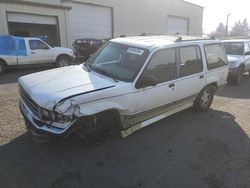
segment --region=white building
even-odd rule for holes
[[[130,36],[139,35],[143,33],[166,34],[174,34],[176,33],[192,35],[202,35],[203,7],[180,0],[42,0],[0,0],[0,34],[10,34],[20,36],[30,36],[47,35],[50,45],[59,45],[71,47],[74,40],[78,38],[107,38],[118,37],[122,35]]]

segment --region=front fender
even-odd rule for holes
[[[67,115],[73,115],[77,117],[89,116],[92,115],[97,114],[101,112],[113,109],[118,111],[121,115],[126,114],[131,114],[131,110],[130,110],[120,103],[114,100],[115,101],[99,101],[81,104],[77,104],[73,99],[70,99],[56,106],[55,111],[57,111],[59,113]]]

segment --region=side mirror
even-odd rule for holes
[[[246,52],[243,54],[247,56],[250,55],[250,51]]]
[[[151,86],[156,86],[158,81],[157,81],[156,77],[152,75],[148,75],[142,74],[138,81],[137,80],[136,87],[138,89],[143,88]]]

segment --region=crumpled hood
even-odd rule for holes
[[[99,76],[99,75],[93,72],[88,72],[83,69],[81,64],[80,66],[73,66],[55,69],[50,70],[32,74],[24,76],[19,79],[19,83],[23,88],[37,104],[45,108],[53,108],[53,106],[63,99],[68,97],[95,91],[109,88],[114,86],[114,82],[113,82],[107,78]]]
[[[238,62],[242,61],[243,57],[244,56],[238,55],[227,55],[228,61],[229,62]]]

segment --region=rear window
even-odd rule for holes
[[[207,63],[208,70],[212,70],[227,65],[227,58],[225,53],[223,49],[220,44],[209,44],[204,46],[205,50],[205,52]]]

